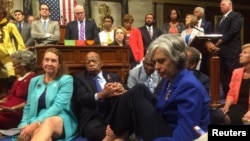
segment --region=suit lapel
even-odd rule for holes
[[[151,40],[151,39],[150,35],[146,26],[143,27],[144,35],[146,35],[147,40]]]
[[[45,33],[43,26],[43,24],[41,20],[37,21],[37,27],[38,29],[37,30],[43,33]]]
[[[76,21],[74,22],[73,23],[73,28],[72,26],[74,33],[78,33],[77,34],[73,34],[76,35],[76,39],[78,40],[79,39],[79,35],[78,22]]]
[[[153,28],[153,33],[152,40],[156,38],[156,27],[152,26]]]
[[[53,22],[49,20],[47,24],[47,27],[46,32],[49,33],[52,31],[52,27],[51,29],[53,23],[51,23]]]
[[[85,38],[88,39],[89,39],[89,36],[91,35],[87,34],[92,32],[89,32],[89,29],[92,30],[92,28],[90,28],[90,21],[89,20],[85,20]],[[91,37],[90,36],[90,38],[91,38]]]
[[[114,81],[112,77],[109,73],[103,72],[103,76],[107,83],[109,82],[113,82]]]
[[[205,23],[202,19],[201,28],[204,28]]]
[[[22,35],[26,35],[26,33],[28,29],[28,23],[25,23],[24,21],[21,33]]]

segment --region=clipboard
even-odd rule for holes
[[[222,38],[224,36],[221,34],[207,34],[203,35],[197,35],[192,41],[189,45],[189,46],[197,48],[201,53],[203,53],[207,52],[206,47],[204,47],[204,43],[207,41],[210,41],[214,43],[215,44],[218,40]]]

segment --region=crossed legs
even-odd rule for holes
[[[58,116],[53,116],[55,117],[50,117],[46,119],[45,119],[43,123],[41,123],[40,127],[36,129],[31,140],[32,141],[52,141],[52,137],[54,138],[58,138],[62,136],[64,134],[63,125],[64,127],[62,118]]]

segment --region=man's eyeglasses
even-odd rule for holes
[[[78,13],[74,13],[77,15],[83,14],[85,12],[76,12]]]

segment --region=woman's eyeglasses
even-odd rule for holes
[[[12,66],[16,68],[20,66],[20,63],[16,63],[15,65],[14,62]]]

